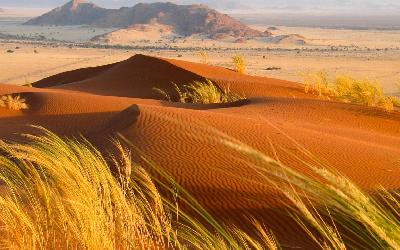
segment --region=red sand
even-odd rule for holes
[[[311,95],[305,94],[300,84],[274,79],[242,75],[227,69],[193,63],[137,55],[123,62],[95,68],[75,70],[44,79],[34,84],[35,88],[0,85],[0,94],[21,93],[31,107],[28,111],[20,112],[0,109],[0,139],[17,139],[16,133],[33,131],[25,125],[30,124],[40,125],[60,134],[70,135],[82,133],[96,140],[118,131],[140,148],[148,156],[168,171],[204,205],[213,213],[222,219],[245,224],[241,217],[249,213],[263,219],[266,225],[274,231],[283,246],[311,248],[299,228],[288,221],[279,196],[245,162],[245,157],[222,145],[212,128],[217,129],[269,155],[275,150],[281,161],[300,171],[308,171],[287,152],[303,157],[300,151],[287,135],[367,190],[374,190],[379,184],[391,190],[400,186],[400,112],[387,113],[379,109],[341,103],[322,101]],[[222,87],[229,85],[231,90],[245,94],[251,102],[230,107],[226,105],[199,105],[172,103],[156,100],[162,98],[152,88],[172,89],[171,81],[179,85],[206,78],[214,81]]]

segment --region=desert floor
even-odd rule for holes
[[[300,82],[303,80],[303,75],[308,72],[325,71],[332,77],[338,74],[350,74],[357,77],[375,79],[379,80],[387,93],[397,93],[396,83],[400,80],[400,50],[380,51],[340,51],[292,50],[274,49],[268,50],[264,49],[259,51],[247,50],[218,49],[209,52],[209,64],[231,68],[231,56],[238,53],[243,54],[247,61],[249,73],[253,75],[268,76]],[[44,45],[36,45],[17,42],[9,43],[0,43],[0,83],[21,85],[26,83],[33,82],[58,73],[75,69],[102,65],[124,60],[137,53],[141,53],[153,56],[182,59],[187,61],[200,62],[201,58],[198,50],[155,50],[151,51],[131,50],[84,48],[52,47]],[[278,67],[278,70],[266,70],[270,67]],[[7,53],[7,50],[13,50],[15,53]],[[35,49],[39,53],[34,53]]]

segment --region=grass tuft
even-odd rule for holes
[[[234,68],[238,73],[245,74],[247,71],[246,61],[244,57],[241,55],[237,54],[232,57],[232,61],[234,66]]]
[[[175,84],[174,85],[178,98],[177,101],[183,103],[196,103],[205,104],[226,103],[230,103],[246,99],[244,95],[240,95],[231,91],[229,87],[223,89],[223,90],[211,81],[207,79],[206,81],[196,81],[191,84],[185,85],[181,88]],[[171,97],[166,91],[159,89],[154,89],[169,101],[171,101]]]
[[[382,87],[378,81],[372,81],[368,79],[359,80],[347,75],[339,75],[331,84],[328,79],[328,75],[324,72],[319,72],[317,73],[305,75],[304,86],[306,93],[311,93],[328,99],[333,98],[347,103],[351,103],[374,107],[379,107],[384,109],[387,111],[393,111],[395,106],[400,106],[400,98],[393,96],[389,96],[385,94]]]
[[[2,188],[0,195],[0,247],[10,249],[223,249],[245,249],[249,245],[254,245],[256,249],[269,249],[262,241],[258,241],[234,227],[222,227],[176,183],[157,180],[158,186],[179,191],[181,203],[185,201],[209,223],[204,225],[184,211],[180,209],[176,200],[172,201],[162,196],[152,179],[142,167],[132,161],[130,151],[118,142],[114,142],[116,157],[107,154],[108,162],[100,152],[84,139],[63,139],[48,131],[42,129],[43,134],[38,136],[26,135],[30,142],[27,144],[0,142],[0,181]],[[270,241],[270,245],[276,244],[271,235],[258,228]],[[116,167],[118,173],[114,175],[110,170],[110,165]]]
[[[5,96],[0,96],[0,107],[1,107],[13,110],[20,110],[27,109],[29,108],[27,104],[26,105],[26,100],[22,98],[18,95],[3,95]]]

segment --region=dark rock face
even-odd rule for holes
[[[178,5],[170,3],[159,3],[145,4],[141,3],[131,7],[125,7],[115,10],[101,8],[93,4],[80,0],[76,0],[70,2],[63,6],[55,9],[39,17],[33,19],[27,22],[28,25],[89,25],[107,28],[124,28],[138,24],[151,24],[156,23],[171,26],[175,32],[183,36],[188,36],[196,34],[203,34],[207,35],[211,38],[217,38],[221,36],[231,36],[237,38],[249,38],[270,36],[269,32],[262,32],[252,29],[235,19],[227,15],[218,12],[203,5]]]

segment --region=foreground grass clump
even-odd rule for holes
[[[120,144],[115,142],[118,155],[109,159],[120,174],[113,175],[107,162],[100,152],[85,140],[63,139],[43,129],[43,136],[27,136],[31,142],[27,144],[9,143],[0,141],[0,181],[2,185],[0,196],[0,244],[2,248],[13,249],[245,249],[249,246],[253,249],[277,249],[274,239],[269,233],[263,231],[263,227],[256,223],[256,230],[260,230],[260,237],[263,241],[258,242],[245,233],[233,227],[223,228],[194,201],[183,196],[182,200],[188,201],[195,211],[199,211],[199,215],[208,222],[207,227],[179,209],[177,203],[161,196],[153,181],[144,169],[132,162],[129,151]],[[181,190],[177,183],[171,190]],[[164,182],[160,185],[168,187],[171,183]]]
[[[306,93],[312,93],[321,97],[332,98],[343,101],[343,102],[352,103],[374,107],[379,107],[391,112],[395,106],[400,106],[400,99],[394,96],[385,95],[382,87],[379,82],[366,79],[360,80],[347,75],[338,76],[332,83],[329,82],[327,73],[319,72],[318,73],[306,75],[304,83]]]
[[[26,100],[22,98],[18,95],[3,95],[5,96],[0,96],[0,107],[1,107],[13,110],[20,110],[27,109],[29,108],[27,104],[26,105]]]
[[[222,89],[215,84],[209,80],[203,81],[196,81],[190,84],[185,85],[181,88],[174,83],[174,87],[178,96],[177,101],[183,103],[196,103],[205,104],[226,103],[230,103],[246,99],[244,95],[242,95],[232,92],[229,87]],[[165,97],[169,101],[173,101],[169,94],[164,91],[159,89],[154,89]]]
[[[310,152],[298,145],[299,149],[312,164],[306,162],[292,153],[293,159],[299,160],[311,171],[312,175],[308,175],[296,171],[282,163],[240,142],[226,136],[222,135],[224,144],[236,150],[248,158],[248,166],[252,168],[289,200],[287,207],[290,214],[305,231],[311,239],[315,241],[323,250],[328,249],[342,250],[349,249],[400,249],[400,193],[396,191],[389,192],[382,189],[373,197],[363,191],[359,187],[346,177],[336,172],[329,167],[322,164]]]
[[[233,66],[234,64],[234,69],[239,73],[245,74],[247,71],[247,67],[245,58],[241,55],[237,54],[239,55],[234,55],[232,58]]]
[[[143,168],[133,163],[129,151],[119,143],[115,143],[118,154],[106,161],[100,152],[83,139],[63,139],[47,131],[42,136],[28,136],[30,143],[24,144],[0,142],[0,178],[2,185],[0,196],[0,244],[2,248],[11,249],[193,249],[280,249],[273,236],[259,223],[255,222],[253,232],[246,233],[231,226],[223,226],[211,217],[190,195],[159,168],[154,166],[166,181],[157,180],[157,186]],[[226,146],[237,151],[236,157],[244,156],[243,161],[269,184],[273,186],[287,198],[288,213],[322,249],[400,249],[400,193],[382,190],[375,198],[364,192],[347,178],[321,164],[306,150],[298,146],[303,153],[314,164],[304,163],[313,176],[298,172],[278,161],[218,131],[214,135]],[[208,224],[203,224],[179,208],[177,201],[160,195],[159,186],[166,187],[166,191],[174,191],[173,196],[179,193],[181,202],[190,206]],[[108,162],[118,169],[118,174],[112,175]],[[293,159],[298,159],[297,155],[292,155]]]

